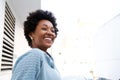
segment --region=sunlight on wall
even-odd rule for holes
[[[119,3],[120,5],[120,0],[42,0],[41,3],[42,3],[41,8],[43,9],[52,11],[57,17],[58,27],[60,31],[54,45],[53,44],[52,52],[58,67],[60,70],[63,76],[74,75],[89,75],[85,77],[89,77],[93,76],[91,72],[94,71],[95,60],[95,53],[93,47],[93,37],[95,34],[98,28],[107,22],[119,13],[120,13],[120,8]],[[98,73],[94,72],[94,76],[97,76],[97,74]]]

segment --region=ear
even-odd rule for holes
[[[33,32],[29,33],[29,36],[32,41],[33,39]]]

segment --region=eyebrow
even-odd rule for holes
[[[48,25],[44,23],[43,25],[47,27],[48,27]],[[54,27],[52,26],[49,27],[54,29]]]

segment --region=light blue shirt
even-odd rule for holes
[[[17,60],[13,69],[12,76],[11,80],[61,80],[60,75],[54,64],[54,62],[52,58],[53,57],[51,57],[45,52],[39,49],[35,48],[29,51],[23,55]]]

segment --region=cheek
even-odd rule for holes
[[[41,37],[40,35],[39,35],[35,37],[35,42],[38,43],[40,42],[42,38]]]
[[[56,33],[54,37],[56,38],[57,37]]]
[[[38,36],[37,40],[38,42],[42,41],[43,38],[40,36]]]
[[[53,40],[53,42],[56,38],[56,35]]]
[[[57,35],[54,33],[53,34],[53,35],[56,39]]]

